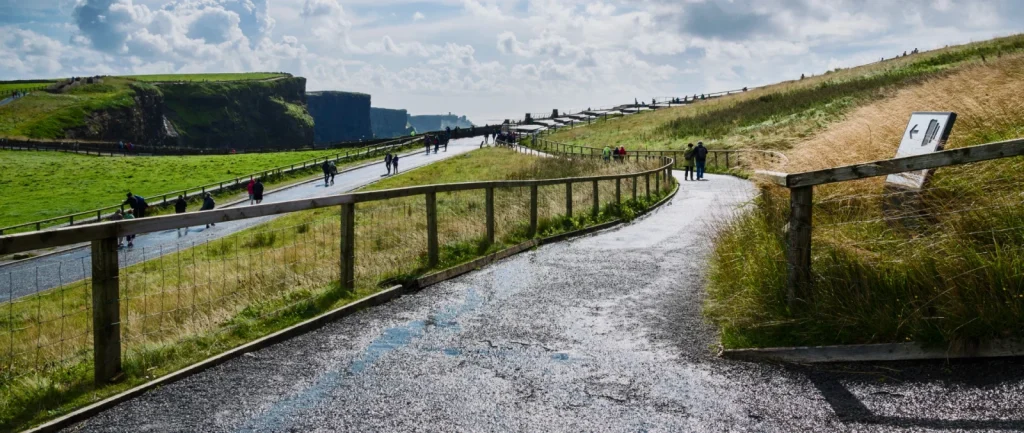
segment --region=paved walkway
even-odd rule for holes
[[[769,431],[1024,430],[1024,362],[1008,361],[804,367],[742,363],[714,357],[715,330],[701,319],[703,271],[710,242],[709,225],[728,217],[754,193],[749,183],[730,177],[708,175],[710,182],[684,182],[678,195],[665,207],[633,224],[573,241],[549,245],[349,317],[321,329],[237,359],[115,407],[69,430],[78,431],[212,431],[221,432],[342,431],[362,432],[439,431],[596,431],[604,432]]]
[[[18,298],[82,279],[91,273],[91,253],[89,248],[80,248],[0,267],[0,301]],[[190,228],[184,237],[178,237],[177,229],[141,235],[136,239],[134,248],[121,250],[120,259],[123,266],[154,258],[231,234],[268,221],[278,216],[273,216],[221,223],[208,229],[201,226]],[[265,196],[264,204],[300,199],[320,197],[352,191],[384,177],[386,170],[382,163],[337,175],[333,186],[325,187],[322,182],[305,183]],[[399,170],[406,171],[468,152],[479,147],[479,138],[468,138],[451,141],[447,152],[426,155],[422,152],[400,157]]]

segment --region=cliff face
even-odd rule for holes
[[[424,132],[444,130],[446,127],[457,128],[468,128],[474,125],[464,116],[457,116],[450,113],[446,115],[424,115],[410,116],[409,121],[410,125],[418,132]]]
[[[164,101],[163,94],[153,86],[143,85],[133,85],[121,103],[111,104],[105,108],[85,113],[85,120],[79,125],[69,127],[64,130],[64,137],[72,139],[113,141],[128,141],[153,145],[170,145],[177,144],[174,132],[165,127]]]
[[[326,143],[342,141],[351,141],[374,138],[371,125],[370,95],[358,93],[334,91],[324,91],[322,92],[308,92],[307,97],[308,111],[315,121],[314,131],[316,143]]]
[[[408,114],[406,110],[402,109],[390,109],[371,107],[370,112],[371,124],[373,132],[374,138],[390,138],[408,135],[412,132],[408,125]]]
[[[170,128],[177,133],[180,145],[192,147],[247,148],[270,147],[294,147],[312,145],[314,140],[313,119],[306,110],[305,79],[300,77],[285,77],[277,79],[258,81],[204,82],[191,82],[159,85],[159,90],[163,93],[165,112]]]

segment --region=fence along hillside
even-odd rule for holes
[[[124,372],[136,381],[143,381],[148,371],[172,364],[176,358],[211,350],[218,338],[248,339],[257,323],[309,310],[310,305],[367,293],[432,269],[454,265],[491,248],[541,236],[558,228],[583,226],[643,209],[672,190],[671,159],[651,157],[622,167],[638,169],[629,173],[556,179],[472,182],[421,186],[352,193],[310,199],[62,228],[50,231],[0,236],[0,255],[89,241],[93,258],[31,270],[60,275],[63,269],[79,266],[89,278],[14,298],[15,284],[32,285],[29,275],[0,275],[0,291],[13,294],[0,308],[0,314],[14,319],[5,323],[6,347],[0,347],[0,380],[9,392],[20,392],[18,378],[43,376],[59,389],[100,389]],[[118,237],[206,224],[245,220],[280,214],[272,228],[254,229],[170,253],[139,251],[146,261],[126,267],[117,250]],[[571,155],[574,164],[606,164],[593,158]],[[48,399],[36,401],[40,410],[60,402]],[[199,330],[210,337],[194,337]]]

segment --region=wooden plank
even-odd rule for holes
[[[787,259],[787,300],[790,306],[794,308],[796,300],[808,301],[809,289],[811,282],[811,252],[813,187],[808,186],[791,189],[791,210],[789,220]]]
[[[428,267],[435,267],[439,262],[438,231],[437,228],[437,216],[436,193],[431,192],[426,194],[425,193],[426,205],[427,233]]]
[[[119,279],[118,246],[117,237],[110,237],[93,241],[91,247],[91,261],[94,350],[94,383],[99,387],[112,382],[121,375],[122,369],[121,361]]]
[[[777,361],[799,363],[860,362],[895,361],[942,359],[980,358],[999,357],[1024,356],[1024,345],[1017,341],[997,340],[972,346],[959,348],[925,347],[917,343],[901,343],[819,346],[763,348],[724,350],[721,355],[726,358],[753,361]]]
[[[495,240],[495,229],[494,206],[494,188],[488,186],[485,191],[486,237],[488,244],[493,244]]]
[[[788,187],[788,178],[789,174],[780,172],[761,170],[756,170],[754,173],[755,177],[780,186]]]
[[[339,276],[342,289],[347,290],[354,290],[355,286],[354,278],[355,258],[355,205],[350,203],[340,205],[341,215],[340,250],[340,269]]]
[[[566,200],[566,216],[572,219],[573,211],[573,199],[572,182],[565,182]]]
[[[972,163],[983,161],[1024,155],[1024,138],[1004,141],[919,155],[865,163],[808,172],[789,174],[786,186],[791,188],[824,184],[934,168]]]
[[[537,234],[538,226],[538,186],[533,184],[530,188],[530,221],[529,236],[532,237]]]

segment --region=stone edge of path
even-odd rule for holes
[[[940,360],[977,358],[1015,357],[1024,356],[1024,342],[1009,340],[994,340],[979,344],[945,348],[939,347],[928,347],[915,342],[824,346],[757,348],[745,349],[722,350],[721,357],[729,359],[747,361],[772,361],[804,364],[846,362],[858,362]]]
[[[423,276],[406,286],[398,285],[355,301],[321,315],[273,333],[154,380],[140,385],[40,425],[24,430],[23,433],[43,433],[56,432],[88,419],[110,408],[139,396],[153,389],[176,382],[209,369],[240,356],[307,333],[366,308],[382,304],[406,294],[414,293],[430,286],[456,277],[539,246],[591,234],[623,224],[623,220],[617,219],[578,230],[540,239],[533,239],[454,267]],[[670,193],[637,216],[632,222],[639,221],[641,217],[659,208],[673,198],[680,189],[678,182]]]
[[[82,248],[89,247],[90,243],[84,243],[51,250],[45,253],[23,259],[7,261],[6,262],[0,261],[0,269],[9,266],[41,258]],[[268,195],[314,182],[321,181],[322,177],[317,176],[310,179],[301,180],[294,183],[284,185],[274,189],[265,192],[264,195]],[[346,168],[338,172],[339,175],[381,163],[381,161],[374,161]],[[247,197],[229,202],[218,207],[221,208],[232,206],[248,201]],[[422,151],[417,149],[401,154],[402,157],[417,153]],[[380,181],[379,179],[363,185],[356,188],[362,188]],[[426,166],[424,165],[407,170],[407,172]]]

